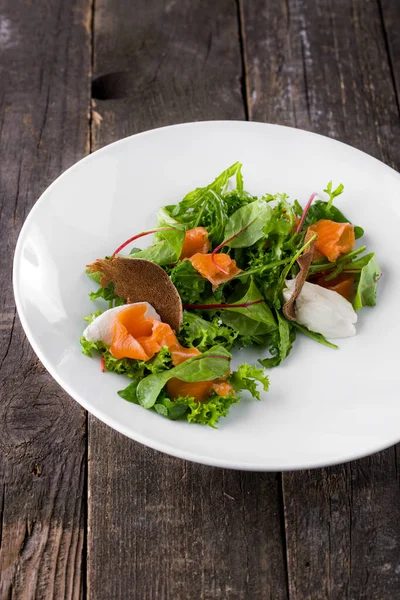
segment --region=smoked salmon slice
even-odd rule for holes
[[[325,276],[319,278],[314,282],[318,285],[336,292],[338,293],[350,302],[353,300],[354,290],[354,286],[355,276],[352,274],[341,273],[341,274],[331,280],[326,281]]]
[[[178,341],[170,325],[153,318],[146,317],[146,305],[140,304],[133,304],[117,314],[114,321],[112,342],[110,346],[110,352],[116,359],[129,358],[146,361],[150,359],[164,347],[167,346],[170,350],[174,367],[187,359],[200,354],[200,351],[195,348],[184,348]]]
[[[212,391],[215,391],[221,397],[227,396],[234,391],[231,385],[224,381],[219,380],[215,380],[196,382],[185,382],[173,377],[167,384],[167,391],[171,398],[175,400],[179,397],[185,398],[186,397],[193,397],[196,402],[201,402],[206,400]]]
[[[323,219],[308,227],[307,235],[310,232],[317,234],[315,242],[315,250],[326,257],[330,262],[334,262],[338,259],[340,255],[348,252],[354,247],[355,239],[354,227],[349,223],[339,223],[329,220]]]
[[[230,258],[230,256],[224,253],[219,253],[214,255],[197,253],[189,259],[193,266],[202,276],[210,281],[214,290],[222,283],[229,281],[243,271],[237,267],[235,260]]]
[[[180,260],[184,260],[185,258],[189,258],[198,253],[203,254],[207,254],[210,248],[210,244],[208,238],[208,234],[207,230],[203,227],[197,227],[186,231],[183,244]]]

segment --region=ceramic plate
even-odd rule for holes
[[[153,130],[121,140],[85,158],[62,175],[44,193],[30,213],[22,229],[15,252],[14,285],[18,313],[31,345],[49,372],[76,401],[108,425],[139,442],[172,455],[211,465],[252,470],[285,470],[323,466],[354,459],[393,445],[400,440],[400,380],[399,355],[400,321],[398,317],[400,286],[398,263],[400,252],[400,175],[372,157],[336,141],[304,131],[274,125],[231,121],[184,124]],[[242,161],[245,188],[255,194],[285,192],[304,204],[313,190],[322,195],[328,181],[345,184],[345,192],[335,203],[351,220],[364,227],[367,248],[376,252],[382,271],[377,308],[364,308],[359,314],[356,337],[339,340],[340,350],[326,348],[299,334],[288,360],[270,372],[270,392],[259,402],[247,399],[232,408],[228,417],[221,420],[219,430],[172,421],[122,400],[116,393],[126,383],[120,375],[100,373],[99,362],[81,355],[79,340],[85,325],[82,318],[94,309],[87,295],[94,287],[83,271],[88,262],[111,253],[123,240],[154,225],[157,208],[179,201],[189,190],[206,184],[234,161]],[[235,363],[256,361],[260,352],[244,350],[235,355]]]

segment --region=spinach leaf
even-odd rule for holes
[[[169,370],[162,373],[150,375],[140,381],[136,392],[139,403],[146,409],[153,407],[156,402],[158,396],[162,389],[170,379],[175,377],[183,381],[192,382],[211,380],[223,377],[229,372],[231,354],[223,346],[217,346],[199,356],[194,357]]]
[[[226,325],[233,329],[238,334],[244,336],[258,336],[271,332],[271,325],[264,323],[240,313],[238,308],[237,312],[225,310],[221,314],[221,321]]]
[[[118,395],[125,400],[135,404],[139,404],[139,402],[137,396],[137,389],[139,382],[138,380],[133,380],[125,389],[118,391]]]
[[[143,250],[137,251],[130,254],[133,258],[138,258],[148,260],[162,266],[164,266],[175,263],[179,260],[182,250],[185,234],[184,229],[173,228],[175,229],[161,231],[157,232],[154,237],[157,243]]]
[[[188,405],[181,401],[173,401],[161,393],[154,407],[157,413],[162,415],[171,420],[176,420],[185,414],[188,410]]]
[[[264,228],[273,216],[273,209],[265,202],[260,199],[240,207],[229,219],[226,224],[224,234],[226,241],[224,245],[235,248],[249,247],[255,243],[264,236]]]
[[[224,308],[221,312],[220,317],[223,322],[237,329],[241,335],[249,335],[245,327],[250,325],[246,320],[252,320],[265,325],[265,328],[258,330],[257,335],[276,329],[276,323],[273,315],[268,305],[264,301],[257,304],[253,304],[246,307],[232,308]],[[228,300],[228,304],[244,304],[264,300],[262,295],[251,277],[247,283],[239,283],[236,287],[233,293]],[[240,315],[247,319],[232,319],[231,314]]]
[[[364,306],[376,306],[377,283],[381,276],[381,271],[374,254],[370,254],[367,263],[362,267],[360,277],[357,286],[356,296],[353,305],[355,310],[358,310]],[[354,264],[350,265],[353,269]],[[365,259],[367,257],[361,257]],[[359,259],[360,262],[363,259]]]

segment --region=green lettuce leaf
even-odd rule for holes
[[[93,352],[102,354],[104,359],[105,369],[108,372],[114,372],[135,379],[139,380],[150,374],[156,374],[170,369],[172,364],[170,352],[167,347],[163,348],[150,361],[143,361],[127,358],[118,359],[113,356],[106,345],[102,341],[90,342],[82,336],[80,341],[82,348],[82,353],[93,358]]]
[[[261,383],[263,390],[267,392],[269,388],[269,379],[266,373],[263,369],[243,363],[238,368],[238,369],[231,374],[228,379],[230,383],[236,391],[241,391],[246,390],[250,392],[252,396],[258,400],[260,400],[260,393],[257,387],[257,383]]]
[[[190,423],[196,423],[202,425],[207,425],[215,429],[221,417],[226,417],[229,411],[230,407],[240,401],[240,397],[234,394],[224,397],[212,394],[206,402],[197,402],[192,398],[178,398],[175,402],[177,406],[184,407],[185,409],[187,421]]]
[[[172,282],[175,286],[184,304],[194,304],[199,302],[207,295],[211,294],[211,284],[198,273],[189,260],[185,260],[177,264],[169,273]]]
[[[178,337],[183,346],[190,347],[195,347],[203,352],[216,345],[223,345],[225,348],[230,349],[238,335],[238,332],[229,327],[223,325],[218,317],[212,317],[209,322],[197,314],[193,312],[183,311],[183,320],[180,332]]]

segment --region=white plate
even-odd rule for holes
[[[398,263],[400,254],[400,175],[374,158],[348,146],[318,135],[281,126],[243,122],[203,122],[162,128],[121,140],[87,157],[63,174],[46,190],[29,215],[19,237],[14,261],[14,287],[18,312],[31,345],[49,372],[74,399],[109,426],[142,443],[175,456],[211,465],[252,470],[284,470],[322,466],[350,460],[390,446],[400,439],[399,357],[400,321],[398,317],[400,286]],[[227,419],[221,419],[219,430],[170,421],[121,399],[115,392],[126,384],[121,376],[100,373],[99,362],[81,355],[79,339],[84,327],[83,316],[94,310],[87,294],[94,288],[84,273],[86,263],[111,253],[123,240],[154,225],[158,207],[179,201],[189,190],[206,184],[234,161],[242,161],[246,189],[255,194],[286,192],[304,204],[312,191],[321,193],[329,180],[345,184],[345,193],[335,203],[351,220],[365,228],[365,244],[376,253],[384,274],[380,284],[378,304],[374,309],[364,308],[359,314],[356,337],[340,341],[340,350],[331,350],[299,335],[288,359],[270,373],[270,392],[259,401],[245,400],[233,407]],[[235,362],[257,360],[259,351],[242,351]]]

